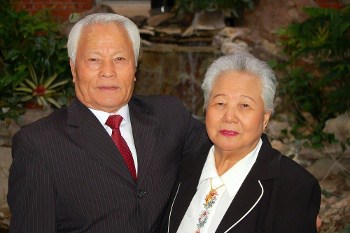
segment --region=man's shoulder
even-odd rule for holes
[[[177,97],[172,96],[158,95],[154,95],[150,96],[134,96],[129,103],[129,108],[132,115],[141,115],[148,116],[157,117],[159,121],[164,121],[162,122],[168,123],[176,120],[180,124],[186,124],[191,118],[191,114],[189,110],[185,107],[184,103],[180,101]]]
[[[168,95],[135,95],[132,100],[135,101],[139,101],[153,105],[158,104],[182,104],[182,102],[177,97]]]
[[[156,110],[167,111],[173,111],[186,110],[185,106],[181,100],[174,96],[166,95],[151,95],[147,96],[139,95],[134,95],[131,101],[131,104],[133,104],[141,106],[148,107],[153,110],[158,111]]]
[[[64,108],[62,109],[57,109],[52,112],[48,115],[26,125],[22,126],[21,131],[26,131],[33,132],[33,130],[37,131],[39,129],[43,130],[46,128],[51,128],[55,126],[59,126],[63,124],[61,123],[66,121],[67,113],[66,109]]]

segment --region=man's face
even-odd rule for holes
[[[115,112],[128,103],[132,94],[134,86],[136,68],[132,44],[126,31],[122,26],[112,23],[106,24],[97,24],[91,25],[83,29],[80,40],[78,44],[77,53],[75,64],[71,61],[70,64],[77,98],[85,105],[90,108],[107,112]]]

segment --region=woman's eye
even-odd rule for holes
[[[225,106],[225,103],[223,102],[217,102],[214,104],[221,107]]]

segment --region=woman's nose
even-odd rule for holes
[[[231,107],[228,107],[226,110],[224,117],[225,121],[230,123],[235,122],[237,122],[238,118],[237,117],[236,111]]]

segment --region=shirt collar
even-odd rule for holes
[[[199,182],[198,186],[204,181],[211,178],[213,179],[219,177],[226,188],[230,196],[234,196],[237,193],[245,178],[251,169],[255,162],[262,144],[262,140],[260,139],[256,147],[252,151],[239,161],[232,167],[228,170],[220,177],[217,172],[215,164],[215,158],[214,156],[215,148],[216,147],[212,146],[208,153],[207,159],[203,167],[201,176]]]
[[[218,177],[217,171],[215,166],[215,162],[214,153],[215,149],[213,145],[209,150],[208,155],[206,161],[203,167],[201,175],[197,188],[201,185],[202,182],[208,180],[208,179],[212,179]]]
[[[102,125],[106,125],[105,124],[107,120],[110,115],[121,115],[126,122],[131,125],[129,109],[128,105],[124,105],[123,107],[118,110],[118,111],[114,113],[110,113],[99,110],[94,109],[90,108],[89,108],[92,112],[98,119]]]

